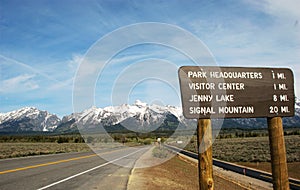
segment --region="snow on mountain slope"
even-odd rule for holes
[[[63,123],[72,119],[77,120],[69,127],[72,128],[76,125],[80,128],[91,128],[109,126],[117,125],[119,124],[126,128],[131,130],[135,130],[139,129],[143,130],[147,129],[147,130],[160,127],[165,121],[167,119],[171,122],[179,124],[184,119],[181,113],[181,108],[170,106],[149,105],[138,100],[132,105],[127,104],[123,104],[119,106],[111,106],[103,108],[99,108],[93,107],[86,110],[80,113],[73,114],[62,119]]]
[[[296,99],[295,105],[295,109],[300,109],[300,99]]]
[[[72,113],[71,115],[65,116],[60,120],[56,115],[48,113],[47,111],[42,111],[32,107],[27,107],[14,111],[6,113],[0,113],[0,132],[11,132],[34,131],[55,131],[60,132],[77,130],[77,127],[87,129],[91,128],[92,129],[101,127],[122,126],[128,129],[136,131],[151,131],[159,127],[174,128],[179,126],[182,127],[196,127],[196,120],[188,120],[183,117],[181,107],[153,105],[149,105],[138,100],[133,105],[125,104],[117,106],[111,106],[103,108],[92,107],[79,113]],[[224,123],[223,127],[261,128],[266,126],[266,121],[262,118],[253,118],[249,119],[227,119]],[[295,116],[293,117],[283,118],[284,126],[300,126],[300,100],[297,98],[295,106]]]
[[[55,115],[48,113],[50,112],[38,110],[37,108],[31,107],[26,107],[10,112],[1,114],[0,117],[0,130],[3,131],[13,132],[20,131],[53,131],[57,126],[60,122],[60,119]]]

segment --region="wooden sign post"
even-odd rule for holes
[[[198,149],[199,155],[198,159],[199,161],[198,165],[199,177],[199,186],[201,190],[214,190],[213,172],[212,147],[212,135],[211,120],[209,119],[199,119],[198,122],[197,130]]]
[[[281,117],[289,117],[294,116],[295,107],[294,84],[293,74],[291,70],[286,68],[256,68],[234,67],[183,66],[178,70],[179,77],[183,114],[187,119],[198,119],[198,130],[199,170],[199,174],[200,190],[214,189],[214,184],[212,176],[212,139],[211,118],[248,118],[267,117],[270,143],[272,165],[273,183],[274,189],[287,190],[289,186],[287,170],[285,146],[284,142],[282,122]]]
[[[273,118],[268,118],[268,122],[269,142],[270,146],[271,158],[273,182],[273,188],[276,190],[288,190],[289,188],[288,172],[286,158],[286,152],[284,139],[284,135],[282,122],[282,118],[280,117],[275,117]]]

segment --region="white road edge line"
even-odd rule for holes
[[[143,150],[144,149],[145,149],[147,148],[144,148],[140,149],[129,154],[113,160],[100,165],[90,169],[74,175],[61,180],[48,185],[40,188],[36,190],[43,190],[53,186],[71,179],[84,174],[94,170],[102,167],[117,161],[129,156]]]

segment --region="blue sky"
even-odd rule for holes
[[[181,1],[154,1],[138,0],[134,1],[116,0],[87,0],[60,0],[35,0],[0,0],[0,112],[5,112],[28,106],[33,106],[62,116],[73,112],[73,84],[80,64],[96,44],[107,35],[121,27],[143,22],[151,22],[164,23],[177,26],[193,34],[203,42],[213,55],[218,66],[287,67],[293,69],[295,80],[295,93],[298,98],[300,94],[299,84],[300,80],[300,13],[297,8],[297,0],[282,1],[278,0],[257,0]],[[176,105],[180,105],[177,88],[173,86],[177,73],[170,73],[166,66],[170,63],[177,66],[192,64],[190,60],[178,50],[158,44],[140,44],[116,53],[99,76],[95,88],[94,103],[98,108],[119,103],[133,103],[137,98],[147,102]],[[153,74],[157,72],[164,73],[171,78],[169,82],[155,78],[139,81],[130,87],[130,91],[125,98],[127,102],[118,101],[118,94],[114,91],[116,82],[124,75],[140,73],[139,77],[146,76],[150,70]],[[127,41],[124,37],[115,41],[120,42]],[[158,68],[158,62],[163,66]]]

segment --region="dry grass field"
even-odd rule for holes
[[[213,153],[215,158],[232,162],[268,162],[271,160],[270,155],[269,141],[268,137],[252,137],[250,138],[244,138],[222,139],[217,139],[213,146]],[[300,136],[285,136],[285,140],[287,156],[287,162],[300,162]]]
[[[61,153],[72,152],[77,152],[88,151],[91,149],[84,143],[0,143],[0,159],[7,158],[19,157],[36,155],[51,154]]]
[[[269,140],[268,137],[249,137],[245,138],[236,138],[216,139],[213,144],[213,156],[214,158],[231,162],[270,162],[271,159],[270,156]],[[300,135],[292,135],[290,136],[285,136],[285,140],[287,156],[287,160],[289,163],[296,162],[300,162]],[[190,151],[197,152],[197,145],[195,140],[184,148]]]
[[[213,145],[213,156],[214,158],[243,165],[265,171],[271,172],[269,140],[268,137],[249,137],[247,138],[236,138],[216,139]],[[300,179],[300,135],[291,135],[289,136],[285,136],[285,141],[286,147],[289,176],[295,178]],[[191,151],[196,152],[196,142],[194,141],[186,146],[186,149]]]
[[[270,154],[268,137],[248,137],[246,138],[234,138],[216,139],[213,145],[213,157],[218,159],[227,161],[271,172],[270,161]],[[0,159],[7,158],[27,156],[49,154],[72,152],[90,151],[90,148],[84,143],[68,143],[46,142],[2,142],[0,145]],[[285,136],[286,150],[290,177],[296,178],[300,179],[300,135],[291,135],[289,136]],[[197,151],[195,137],[194,140],[185,147],[188,150],[195,152]]]

